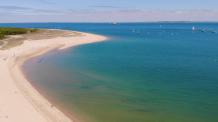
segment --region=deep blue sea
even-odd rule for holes
[[[25,63],[23,67],[25,73],[35,87],[57,106],[70,115],[84,122],[218,122],[218,23],[119,23],[115,25],[110,23],[27,23],[19,24],[15,23],[13,24],[0,24],[0,26],[23,27],[46,28],[52,28],[74,30],[99,34],[109,37],[107,41],[79,46],[62,51],[53,51],[46,54],[30,60]],[[191,29],[195,27],[194,31]]]

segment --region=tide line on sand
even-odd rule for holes
[[[79,45],[84,44],[92,43],[102,41],[107,39],[106,37],[98,35],[86,33],[76,32],[82,34],[79,36],[75,36],[73,31],[67,31],[68,35],[51,38],[45,39],[31,40],[27,40],[21,45],[10,49],[4,50],[0,50],[0,122],[70,122],[74,121],[66,115],[54,106],[35,89],[25,77],[21,70],[21,67],[24,62],[29,59],[36,56],[41,55],[51,50],[56,49],[60,49],[60,50]],[[63,30],[51,30],[54,31],[65,31]]]

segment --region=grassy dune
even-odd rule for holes
[[[18,45],[22,44],[23,40],[22,36],[21,38],[11,38],[8,36],[13,35],[17,35],[26,34],[34,32],[38,31],[36,30],[38,29],[34,29],[20,28],[4,28],[0,27],[0,49],[5,49],[16,46],[17,45]]]
[[[38,29],[34,29],[20,28],[4,28],[0,27],[0,39],[2,39],[6,38],[7,35],[13,35],[24,34],[34,32]]]

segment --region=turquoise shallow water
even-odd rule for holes
[[[218,23],[130,23],[114,25],[110,24],[55,23],[30,23],[28,24],[2,24],[5,26],[49,28],[57,28],[84,31],[105,35],[111,38],[104,42],[83,45],[62,51],[54,51],[47,54],[30,60],[23,66],[25,74],[27,75],[33,85],[58,106],[64,109],[81,120],[89,122],[218,122],[218,58]],[[201,30],[192,31],[192,25]]]

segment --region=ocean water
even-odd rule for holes
[[[218,23],[126,23],[114,25],[109,23],[29,23],[15,24],[0,24],[0,26],[52,28],[75,30],[105,35],[109,37],[107,41],[79,46],[61,51],[53,51],[28,61],[23,65],[23,69],[27,77],[36,88],[57,106],[66,112],[71,115],[84,122],[218,122],[218,27]],[[194,25],[196,30],[191,30]]]

